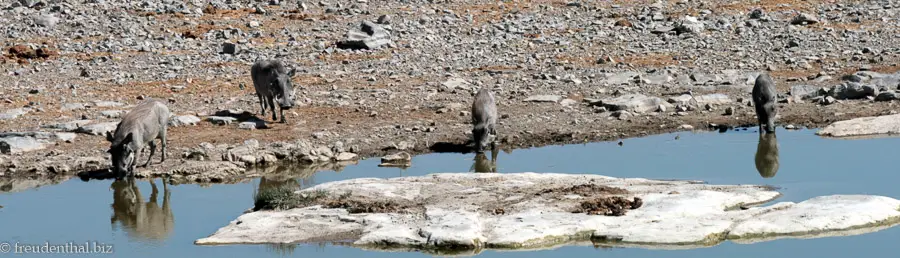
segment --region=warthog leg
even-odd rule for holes
[[[272,115],[272,119],[273,121],[277,121],[277,113],[275,108],[274,99],[273,97],[267,97],[267,101],[270,111],[271,109]]]
[[[265,116],[266,107],[266,103],[264,101],[262,94],[258,93],[257,94],[261,108],[261,113],[259,113],[263,116]]]
[[[147,166],[151,163],[152,157],[155,153],[157,148],[155,141],[151,140],[148,144],[148,146],[150,149],[150,151],[147,162],[140,167],[149,167]]]

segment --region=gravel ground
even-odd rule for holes
[[[0,190],[8,191],[35,186],[34,180],[54,181],[75,175],[99,177],[108,165],[108,143],[101,133],[115,128],[116,118],[144,99],[164,99],[177,118],[169,130],[169,161],[138,170],[138,176],[167,176],[175,182],[223,182],[259,174],[245,167],[267,166],[284,160],[311,163],[343,162],[404,152],[412,154],[440,151],[468,151],[470,104],[478,87],[491,87],[498,101],[500,147],[511,148],[610,140],[683,130],[721,129],[738,126],[754,126],[755,116],[749,102],[753,79],[761,72],[767,72],[776,80],[780,98],[778,126],[818,127],[837,120],[893,113],[898,93],[898,23],[900,3],[889,1],[567,1],[407,0],[366,1],[196,1],[19,0],[0,10],[3,55],[0,59],[0,130],[0,140],[17,138],[19,149],[0,155]],[[286,112],[288,123],[280,124],[261,114],[249,74],[251,63],[262,58],[278,58],[298,71],[293,79],[298,106]]]

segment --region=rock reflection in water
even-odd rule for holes
[[[309,187],[315,184],[314,179],[314,175],[319,172],[326,171],[332,171],[339,172],[343,170],[346,166],[356,164],[356,162],[345,162],[343,163],[328,163],[311,166],[307,165],[294,165],[272,166],[263,168],[259,168],[256,172],[262,175],[259,180],[259,184],[257,188],[254,192],[254,196],[263,191],[283,187],[291,187],[298,190]]]
[[[115,230],[117,221],[122,226],[129,238],[134,239],[157,241],[161,241],[167,238],[174,227],[174,217],[169,203],[170,197],[170,193],[164,180],[163,182],[163,195],[162,206],[158,206],[157,199],[159,192],[154,180],[150,180],[151,190],[149,201],[145,203],[142,195],[133,178],[131,179],[117,180],[112,183],[113,197],[111,223]]]
[[[772,133],[773,134],[760,134],[758,146],[755,156],[755,162],[756,168],[761,176],[764,178],[771,178],[775,176],[779,167],[779,156],[776,135]]]
[[[499,154],[497,150],[491,150],[491,158],[489,161],[484,153],[476,153],[472,167],[471,166],[470,171],[473,171],[477,173],[486,173],[497,172],[497,167],[496,162],[498,154]]]

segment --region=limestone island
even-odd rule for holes
[[[195,241],[199,245],[232,244],[274,244],[340,242],[361,248],[385,250],[413,250],[445,254],[477,253],[485,249],[535,250],[567,245],[594,245],[676,249],[706,247],[730,240],[740,243],[751,243],[787,237],[804,238],[862,234],[894,226],[900,219],[900,201],[889,197],[865,195],[836,195],[816,197],[799,203],[781,202],[762,207],[754,206],[771,201],[780,196],[772,187],[755,185],[710,185],[700,181],[654,180],[639,178],[619,178],[586,174],[529,173],[441,173],[422,176],[385,179],[363,178],[325,183],[302,190],[283,188],[264,189],[257,193],[254,208],[209,236]]]

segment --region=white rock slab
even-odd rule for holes
[[[819,197],[799,203],[783,202],[764,207],[736,208],[771,201],[781,195],[767,187],[751,185],[709,185],[694,181],[667,181],[636,178],[615,178],[597,175],[538,173],[491,174],[475,173],[442,173],[423,176],[385,179],[363,178],[325,183],[298,192],[303,194],[324,191],[327,195],[383,201],[394,201],[412,205],[409,210],[387,213],[351,213],[344,209],[328,209],[318,205],[281,211],[260,211],[244,214],[206,238],[196,240],[195,244],[288,243],[349,240],[361,248],[440,250],[447,248],[470,250],[495,249],[541,249],[555,246],[598,241],[617,246],[684,249],[714,245],[729,239],[747,242],[774,236],[803,237],[824,232],[856,230],[891,227],[900,219],[900,201],[883,196],[839,195]],[[598,196],[586,197],[573,193],[563,195],[543,194],[543,190],[564,188],[584,184],[621,188],[629,192],[619,195],[630,199],[635,196],[642,198],[643,205],[620,216],[591,215],[571,212],[583,202]],[[503,212],[488,212],[495,207],[502,207]]]
[[[890,115],[870,117],[864,117],[835,122],[816,132],[816,135],[832,137],[861,137],[885,135],[893,135],[900,134],[900,113],[894,115]]]

